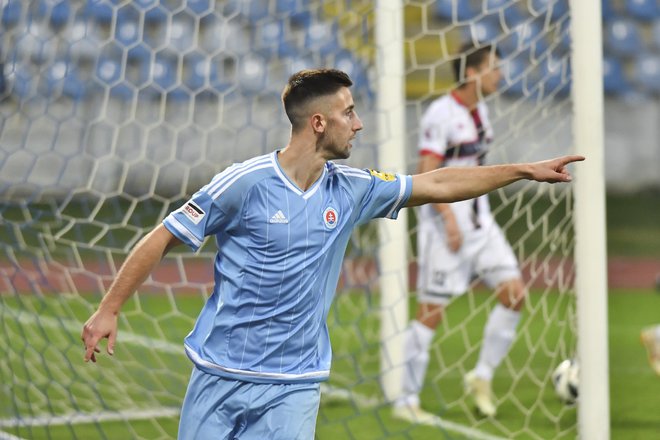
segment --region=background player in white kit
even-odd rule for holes
[[[645,328],[644,328],[640,334],[640,338],[642,343],[647,350],[648,360],[651,367],[656,374],[660,377],[660,324],[656,324]]]
[[[300,71],[291,77],[283,93],[283,104],[293,127],[289,142],[284,148],[227,168],[193,196],[182,208],[173,212],[134,247],[95,313],[85,323],[81,336],[85,349],[85,360],[94,362],[100,340],[108,337],[107,351],[112,355],[117,335],[117,317],[124,302],[136,290],[171,247],[184,243],[197,250],[206,236],[214,235],[219,248],[214,262],[215,286],[191,333],[185,339],[185,350],[194,366],[180,415],[179,439],[305,440],[313,438],[320,399],[320,382],[328,379],[331,361],[330,339],[326,320],[337,284],[344,253],[354,227],[377,217],[394,218],[402,207],[472,198],[522,179],[562,183],[572,180],[565,165],[584,158],[571,156],[533,163],[436,170],[416,176],[391,175],[334,164],[331,160],[349,158],[352,140],[362,128],[349,88],[353,83],[345,73],[331,69]]]
[[[483,342],[476,367],[464,377],[466,389],[472,394],[478,411],[484,416],[495,416],[496,408],[491,388],[493,373],[507,353],[513,341],[526,291],[515,256],[490,211],[488,196],[484,195],[477,198],[449,204],[428,204],[418,210],[418,262],[419,266],[416,319],[411,322],[407,331],[405,348],[407,367],[403,375],[403,397],[395,403],[394,414],[402,418],[419,421],[430,418],[430,414],[420,409],[419,395],[427,370],[430,346],[435,332],[442,319],[445,308],[454,297],[465,293],[474,275],[495,290],[499,301],[490,314],[484,330]],[[466,44],[460,51],[461,57],[454,60],[453,67],[458,87],[450,93],[435,100],[426,111],[421,121],[419,146],[420,160],[418,172],[422,173],[442,167],[483,166],[484,157],[493,136],[493,132],[484,98],[497,90],[501,78],[498,52],[491,46],[474,47]]]

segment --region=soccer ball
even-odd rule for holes
[[[578,397],[579,373],[579,366],[576,360],[570,359],[566,359],[557,366],[553,372],[552,377],[552,381],[554,388],[556,394],[563,403],[567,404],[571,404],[575,403]]]

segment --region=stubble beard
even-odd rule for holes
[[[326,143],[320,147],[326,152],[327,160],[346,159],[350,157],[350,148],[347,141],[342,148],[335,140],[330,140]]]

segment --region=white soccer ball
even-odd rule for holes
[[[570,359],[566,359],[559,364],[555,369],[552,375],[552,380],[554,388],[556,394],[563,403],[570,404],[575,403],[578,397],[579,381],[579,366],[576,360]]]

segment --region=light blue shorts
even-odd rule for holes
[[[240,381],[207,374],[194,367],[181,411],[178,435],[178,440],[251,440],[298,440],[313,439],[320,400],[320,383],[266,384]]]

